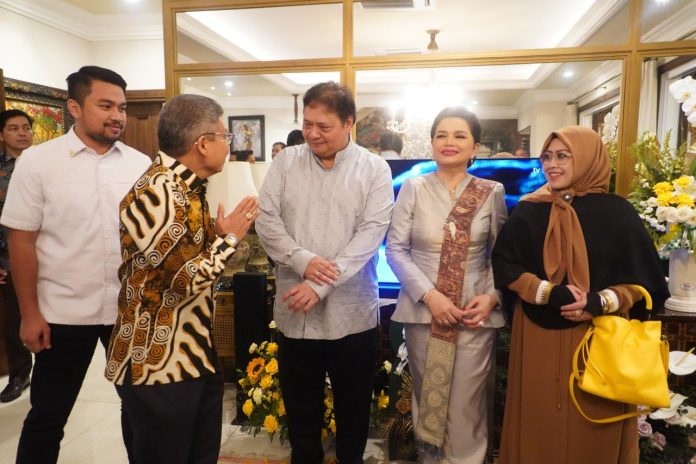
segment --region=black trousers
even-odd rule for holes
[[[32,368],[32,359],[30,351],[25,348],[20,338],[19,334],[21,319],[17,298],[11,277],[8,273],[7,283],[0,285],[0,308],[5,321],[5,328],[4,333],[6,350],[9,369],[9,375],[10,379],[17,377],[23,378],[29,376]]]
[[[130,385],[116,386],[117,391],[122,400],[122,428],[125,435],[130,428],[131,437],[124,436],[124,441],[130,442],[129,458],[131,463],[146,464],[217,464],[219,455],[222,426],[223,377],[221,372],[199,378],[166,384],[148,385]]]
[[[290,443],[292,447],[291,463],[296,464],[318,464],[323,462],[323,449],[321,441],[321,431],[323,423],[325,377],[328,372],[334,395],[334,408],[336,420],[336,452],[339,463],[344,464],[362,463],[369,429],[369,415],[378,351],[378,327],[364,332],[353,334],[337,340],[313,340],[288,338],[279,333],[279,377],[288,420]]]
[[[16,463],[21,464],[41,464],[56,463],[59,452],[60,442],[64,434],[63,430],[78,395],[98,341],[107,348],[113,326],[96,325],[86,326],[49,324],[52,348],[40,352],[35,355],[35,363],[30,390],[31,408],[25,420],[19,442]]]

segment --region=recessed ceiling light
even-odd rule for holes
[[[216,90],[215,86],[211,86],[210,89],[212,90]]]
[[[141,1],[139,0],[123,0],[127,3],[136,4],[134,3],[138,3]]]
[[[574,72],[572,71],[568,70],[563,73],[563,77],[568,78],[574,76]]]
[[[225,87],[229,88],[233,87],[234,83],[233,82],[228,80],[224,82]]]
[[[191,81],[193,79],[190,77],[186,77],[187,82],[188,81]]]
[[[227,92],[227,96],[232,96],[231,92]]]

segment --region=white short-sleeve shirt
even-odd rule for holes
[[[119,203],[135,182],[151,163],[150,158],[118,141],[103,155],[97,155],[95,151],[87,147],[71,128],[68,134],[25,150],[17,162],[10,184],[0,223],[9,228],[39,232],[36,243],[38,263],[37,293],[41,313],[49,323],[78,325],[114,324],[117,314],[117,298],[120,288],[118,269],[121,263],[119,235]]]

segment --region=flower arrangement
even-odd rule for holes
[[[645,132],[631,148],[636,161],[632,192],[629,198],[646,225],[661,255],[666,257],[672,249],[684,248],[696,251],[696,209],[693,204],[696,197],[696,186],[693,175],[696,164],[692,162],[691,168],[685,168],[686,144],[674,150],[670,146],[671,131],[667,133],[661,144],[653,133]]]
[[[667,464],[696,464],[696,450],[689,447],[690,436],[694,433],[696,425],[696,408],[687,403],[688,396],[671,392],[671,407],[659,409],[651,413],[638,416],[638,427],[641,464],[650,464],[654,463]],[[670,353],[670,363],[669,370],[676,375],[687,375],[696,371],[696,356],[689,353],[676,351]],[[690,387],[689,394],[696,394],[696,388]]]
[[[692,125],[696,125],[696,81],[690,75],[673,83],[669,86],[669,90],[677,101],[682,104],[682,109],[687,117],[688,122]]]
[[[607,113],[604,117],[603,122],[602,134],[601,138],[607,149],[610,161],[611,172],[616,173],[616,163],[618,151],[618,131],[619,125],[620,105],[617,105],[612,108],[611,112]]]
[[[245,370],[237,370],[240,376],[238,383],[245,398],[242,409],[247,419],[240,430],[255,437],[260,431],[265,430],[272,440],[277,434],[281,443],[286,441],[288,437],[288,429],[286,413],[278,376],[278,363],[277,356],[278,346],[275,340],[275,331],[277,327],[274,320],[269,325],[271,332],[271,340],[261,342],[260,344],[252,343],[249,348],[249,352],[253,357],[249,362]],[[328,375],[326,381],[324,403],[325,407],[322,434],[323,441],[336,436],[336,428],[333,392]],[[389,397],[382,388],[377,396],[373,393],[372,417],[375,424],[381,414],[389,406]],[[392,367],[390,362],[385,361],[378,371],[389,373]]]

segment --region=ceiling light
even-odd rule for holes
[[[231,92],[227,92],[227,96],[230,97],[232,96]]]
[[[190,77],[186,77],[187,82],[188,81],[191,81],[193,79]]]
[[[216,90],[215,86],[211,86],[210,89],[212,90]]]
[[[234,83],[233,82],[228,80],[224,82],[225,87],[229,88],[233,87]]]
[[[574,72],[570,70],[568,70],[563,73],[563,77],[568,78],[574,76]]]

